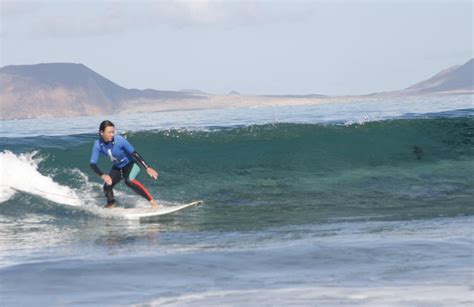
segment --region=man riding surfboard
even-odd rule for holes
[[[107,200],[106,208],[114,208],[115,202],[113,188],[121,179],[125,179],[125,183],[139,195],[148,200],[153,208],[157,208],[158,205],[149,192],[140,182],[135,179],[138,175],[140,171],[139,165],[143,167],[151,178],[158,179],[158,173],[146,163],[143,158],[125,138],[119,135],[115,135],[115,126],[111,121],[105,120],[100,125],[99,130],[100,138],[94,142],[90,161],[90,165],[93,171],[103,179],[104,183],[103,189]],[[113,164],[109,174],[102,173],[97,164],[100,153],[109,158]]]

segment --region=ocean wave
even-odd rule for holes
[[[473,160],[474,150],[474,117],[402,119],[346,125],[299,124],[273,124],[218,128],[203,131],[176,129],[130,132],[124,134],[148,162],[161,173],[158,181],[150,181],[142,174],[140,178],[153,195],[160,200],[172,203],[186,203],[193,199],[206,200],[204,220],[215,219],[215,224],[201,220],[203,228],[213,225],[238,228],[241,223],[249,228],[277,224],[302,224],[317,220],[344,219],[395,219],[466,215],[472,214],[472,207],[467,205],[474,194]],[[97,207],[103,205],[101,181],[88,167],[92,143],[98,137],[94,134],[82,134],[77,136],[21,138],[1,143],[2,159],[2,198],[6,203],[18,192],[39,197],[47,201],[76,206],[85,203]],[[142,200],[124,185],[116,186],[119,205],[132,206],[140,205]],[[110,162],[103,158],[98,164],[106,172],[110,167]],[[259,212],[265,212],[265,216],[257,219]],[[88,196],[97,198],[87,202]],[[20,202],[30,202],[26,197]]]

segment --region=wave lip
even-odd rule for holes
[[[366,99],[356,101],[311,105],[263,107],[249,110],[249,108],[192,110],[184,111],[124,114],[108,116],[119,128],[128,131],[161,130],[187,128],[192,130],[215,126],[229,127],[242,125],[246,126],[270,123],[306,123],[310,124],[355,123],[361,123],[398,118],[409,118],[415,114],[418,118],[424,114],[455,117],[472,115],[472,94],[454,97],[402,98],[381,101]],[[44,135],[51,136],[92,133],[96,133],[97,126],[105,117],[55,118],[54,122],[46,118],[15,120],[4,120],[0,126],[0,137],[20,137]]]

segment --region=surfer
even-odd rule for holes
[[[126,184],[138,194],[148,200],[153,208],[157,208],[158,205],[149,192],[140,182],[135,179],[140,171],[139,165],[143,167],[151,178],[158,179],[158,173],[146,163],[143,158],[125,138],[119,135],[115,135],[115,126],[111,121],[105,120],[100,125],[99,130],[100,138],[94,142],[90,161],[90,165],[93,171],[103,179],[104,183],[103,189],[107,200],[106,208],[113,208],[115,205],[113,187],[124,178]],[[104,173],[97,166],[98,159],[100,154],[109,158],[114,163],[108,175]]]

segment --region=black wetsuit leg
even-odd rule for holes
[[[110,178],[111,176],[112,181],[112,185],[108,185],[104,183],[103,189],[106,197],[107,199],[107,205],[110,205],[115,203],[113,188],[122,178],[122,170],[116,167],[112,167],[111,171],[109,173]]]

